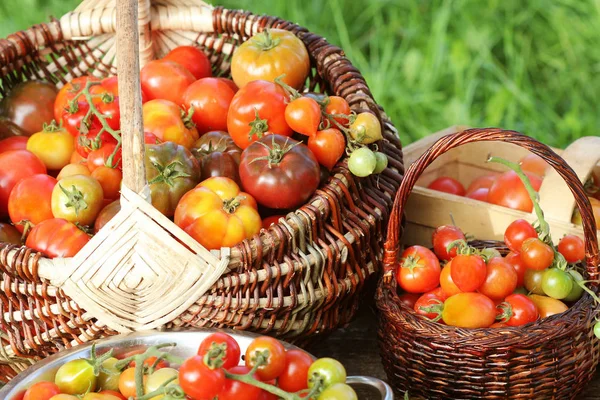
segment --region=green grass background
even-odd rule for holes
[[[403,142],[407,143],[454,124],[465,124],[473,126],[497,126],[522,131],[551,145],[563,147],[578,137],[600,133],[600,0],[326,0],[218,0],[216,4],[280,16],[305,26],[343,48],[349,57],[365,76],[378,102],[383,105],[400,132]],[[0,37],[47,19],[50,14],[59,17],[79,2],[74,0],[0,0]]]

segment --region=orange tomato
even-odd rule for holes
[[[262,225],[255,199],[247,193],[241,192],[237,184],[232,179],[221,177],[214,177],[206,180],[184,195],[180,201],[175,211],[175,223],[201,244],[209,250],[233,246],[244,240],[253,236],[260,231]]]
[[[562,301],[545,296],[533,294],[528,296],[533,302],[536,306],[539,313],[540,318],[544,318],[567,311],[568,308]]]
[[[178,144],[190,149],[199,136],[198,132],[192,121],[186,116],[182,117],[182,109],[176,104],[167,100],[158,99],[149,101],[143,105],[143,119],[144,127],[147,131],[151,132],[162,141],[170,141]]]
[[[495,321],[497,311],[494,302],[483,294],[470,292],[468,293],[460,293],[450,297],[445,302],[442,316],[443,320],[447,325],[465,328],[486,328],[491,326]]]
[[[90,175],[99,182],[103,189],[104,199],[115,200],[119,198],[120,194],[120,190],[122,178],[122,171],[116,168],[112,168],[105,166],[100,166],[94,170]]]
[[[452,261],[449,261],[444,267],[441,272],[440,279],[440,285],[445,295],[449,297],[462,292],[456,285],[453,281],[451,275],[451,267]]]

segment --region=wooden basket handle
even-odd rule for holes
[[[397,264],[400,251],[400,240],[403,230],[402,222],[401,220],[406,202],[415,184],[420,176],[435,159],[449,150],[465,144],[483,141],[501,141],[514,144],[529,150],[546,160],[551,165],[567,184],[573,195],[578,206],[581,211],[586,250],[587,274],[590,280],[596,279],[600,262],[595,221],[590,203],[583,186],[576,174],[565,161],[547,146],[530,137],[517,132],[493,128],[470,129],[454,134],[442,137],[413,163],[408,168],[395,198],[388,226],[387,237],[384,247],[384,280],[387,284],[393,281],[394,268]]]

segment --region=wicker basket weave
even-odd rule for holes
[[[212,326],[251,330],[278,336],[295,342],[311,340],[347,323],[355,313],[368,277],[381,270],[383,236],[391,206],[403,172],[402,153],[396,131],[382,109],[376,104],[360,72],[345,58],[343,51],[301,27],[278,18],[211,7],[193,0],[118,0],[88,0],[61,19],[34,26],[0,41],[0,78],[2,95],[21,80],[44,79],[61,85],[75,77],[89,74],[104,76],[116,73],[118,60],[122,116],[124,176],[120,213],[72,259],[47,259],[27,248],[0,244],[0,267],[2,274],[0,301],[4,317],[0,320],[0,379],[8,380],[31,363],[61,349],[116,333],[153,329],[189,329]],[[344,97],[355,112],[371,111],[381,119],[385,137],[377,146],[388,155],[390,167],[377,177],[358,179],[349,173],[345,159],[338,163],[327,184],[319,189],[308,203],[267,230],[237,246],[209,252],[147,203],[148,196],[143,167],[143,134],[139,85],[139,67],[179,45],[196,43],[210,55],[214,74],[229,75],[229,56],[238,44],[267,27],[285,28],[300,37],[309,51],[312,68],[306,90],[326,92]]]
[[[485,329],[461,329],[430,321],[418,315],[401,303],[398,295],[394,269],[401,253],[399,240],[403,230],[400,221],[408,196],[420,175],[438,157],[447,151],[458,146],[479,141],[501,141],[521,146],[544,158],[568,183],[583,217],[586,251],[586,279],[597,280],[600,263],[595,223],[590,205],[581,183],[571,168],[549,148],[533,139],[515,132],[496,129],[470,129],[440,139],[408,168],[396,197],[390,219],[385,247],[384,274],[377,291],[377,306],[380,311],[378,333],[382,359],[390,382],[397,392],[408,392],[411,398],[444,399],[574,399],[593,377],[600,355],[599,341],[594,336],[592,327],[600,310],[588,293],[567,311],[521,327]]]

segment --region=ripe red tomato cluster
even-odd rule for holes
[[[305,84],[310,68],[308,53],[302,41],[289,31],[273,29],[255,35],[235,50],[231,67],[233,80],[212,76],[210,59],[200,49],[190,46],[177,47],[161,59],[147,63],[140,72],[146,147],[145,166],[153,206],[209,249],[232,246],[259,233],[263,226],[258,208],[266,214],[280,216],[306,203],[344,154],[347,147],[353,151],[348,167],[360,177],[383,171],[388,162],[384,154],[370,150],[367,146],[382,138],[380,122],[370,113],[353,114],[348,103],[342,97],[298,92]],[[50,84],[31,82],[20,84],[4,99],[0,108],[1,137],[11,135],[0,141],[0,218],[13,223],[0,225],[0,236],[19,245],[23,240],[26,245],[51,257],[73,257],[89,240],[89,234],[96,233],[118,213],[122,174],[122,164],[118,78],[114,76],[103,79],[91,76],[74,78],[59,90]]]
[[[76,359],[63,364],[58,370],[53,381],[44,381],[34,384],[22,396],[20,400],[123,400],[137,397],[136,360],[140,360],[142,376],[138,380],[145,398],[162,399],[165,394],[181,391],[191,400],[275,400],[279,397],[275,393],[295,393],[304,398],[315,400],[356,400],[357,396],[353,389],[346,384],[346,371],[342,364],[332,358],[323,358],[316,360],[302,350],[286,350],[280,342],[270,337],[259,337],[253,340],[247,348],[242,363],[240,346],[234,338],[225,333],[215,333],[208,336],[202,341],[196,354],[179,363],[170,362],[171,358],[165,354],[157,356],[138,350],[128,352],[118,359],[109,354],[89,359]]]
[[[567,310],[567,304],[577,301],[582,295],[584,290],[579,284],[584,278],[578,270],[579,264],[585,257],[584,242],[579,236],[565,235],[556,247],[543,242],[538,236],[538,232],[529,222],[519,219],[510,224],[506,230],[504,241],[510,252],[503,257],[496,248],[476,249],[468,246],[465,235],[457,226],[441,226],[434,231],[432,238],[433,250],[418,245],[406,248],[396,271],[397,282],[404,293],[400,297],[403,303],[420,315],[453,326],[465,328],[485,328],[523,325]],[[556,267],[555,257],[564,257],[564,268]]]

